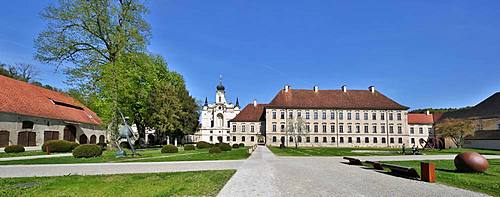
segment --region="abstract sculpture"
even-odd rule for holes
[[[459,172],[483,172],[487,170],[489,166],[488,162],[485,157],[484,157],[478,153],[474,152],[466,152],[459,154],[455,157],[454,162],[455,166]]]
[[[115,142],[119,150],[116,153],[116,157],[122,157],[126,156],[126,152],[121,148],[118,142],[122,139],[127,139],[127,141],[132,151],[134,156],[137,155],[136,151],[131,141],[131,138],[135,137],[134,136],[132,129],[128,124],[128,118],[124,117],[121,111],[119,111],[120,114],[123,121],[123,124],[120,124],[118,128],[119,130],[119,134],[118,138]]]

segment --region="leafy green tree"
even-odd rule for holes
[[[437,135],[443,137],[449,138],[455,143],[458,148],[462,147],[465,141],[465,137],[469,136],[473,136],[475,131],[475,125],[473,121],[471,120],[448,119],[447,119],[444,120],[436,124],[435,129]]]

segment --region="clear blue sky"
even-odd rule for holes
[[[373,84],[378,90],[402,104],[412,108],[435,107],[458,107],[476,104],[500,89],[500,1],[379,1],[272,1],[262,0],[242,1],[170,0],[166,1],[146,1],[151,11],[147,18],[152,27],[152,39],[149,46],[150,51],[165,57],[171,70],[177,71],[184,75],[189,90],[197,99],[203,100],[207,95],[212,102],[219,75],[222,73],[228,96],[234,102],[237,96],[242,104],[250,103],[254,98],[261,102],[269,102],[284,84],[291,84],[293,88],[311,88],[316,84],[322,89],[337,89],[344,83],[351,89],[364,89]],[[61,88],[66,88],[64,75],[53,66],[33,61],[33,40],[47,24],[39,18],[39,12],[50,2],[45,0],[17,0],[3,2],[0,8],[0,62],[8,63],[25,62],[35,64],[41,73],[37,80]]]

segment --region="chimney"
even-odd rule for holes
[[[341,88],[343,92],[347,92],[347,88],[346,85],[342,85],[344,86],[341,86]]]
[[[430,111],[428,110],[426,110],[426,115],[430,115]]]
[[[316,84],[313,88],[314,92],[318,93],[316,92],[318,92],[318,86]]]
[[[375,93],[375,86],[369,86],[369,88],[368,88],[371,93]]]
[[[253,102],[254,107],[257,107],[257,102],[255,98]]]
[[[285,85],[284,89],[286,93],[287,92],[290,90],[290,85]]]

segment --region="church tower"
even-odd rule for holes
[[[226,104],[225,92],[225,88],[222,83],[222,75],[221,74],[219,80],[219,84],[216,88],[216,103],[222,105]]]

